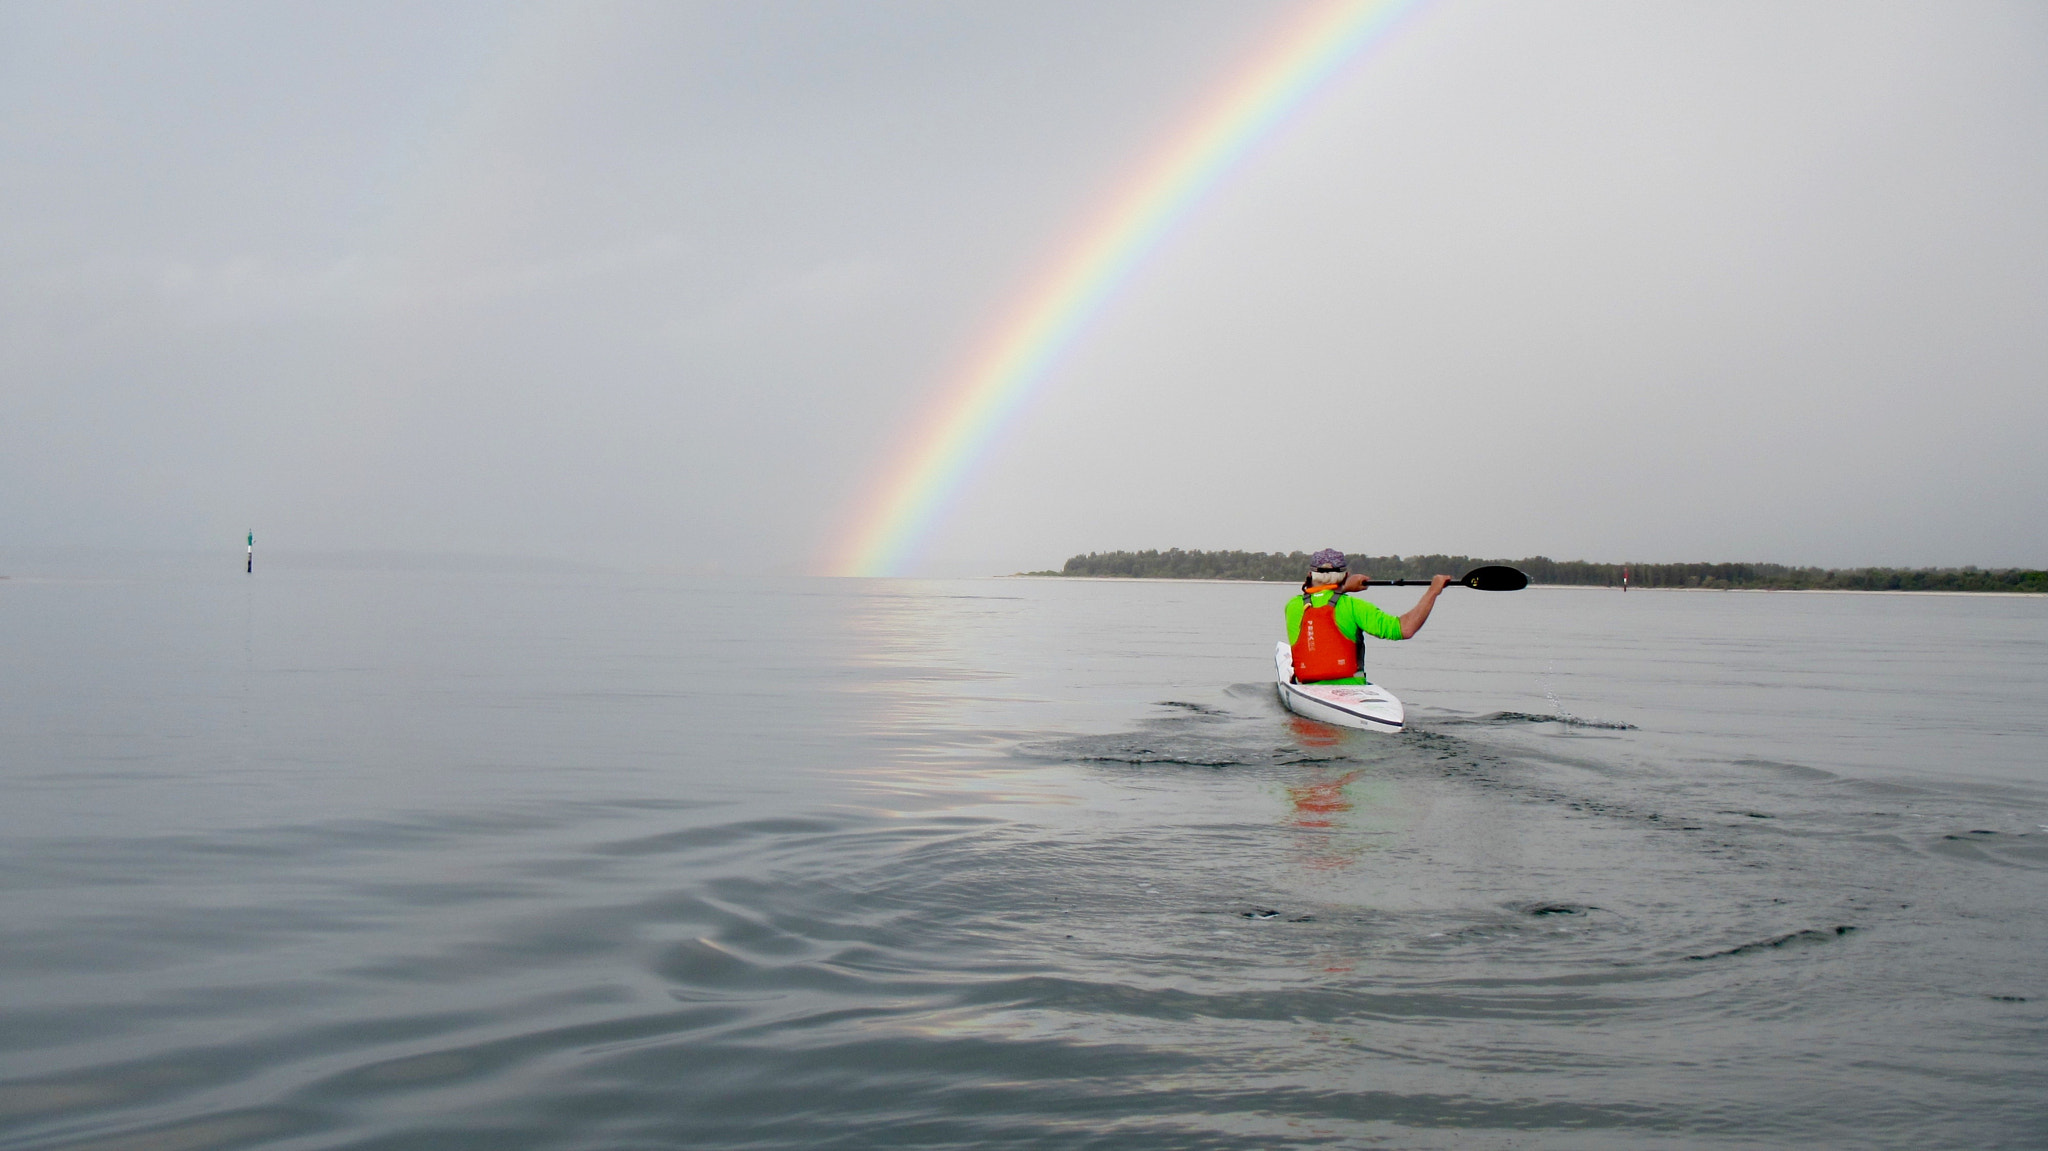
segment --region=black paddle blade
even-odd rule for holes
[[[1509,591],[1522,590],[1528,586],[1529,580],[1525,573],[1508,566],[1493,565],[1477,568],[1463,576],[1457,583],[1477,590],[1488,591]]]

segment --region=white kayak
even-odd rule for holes
[[[1340,726],[1369,731],[1396,732],[1403,730],[1405,719],[1403,703],[1385,689],[1373,684],[1302,684],[1294,681],[1292,656],[1290,646],[1283,641],[1278,644],[1276,651],[1277,686],[1281,701],[1289,710],[1306,718]]]

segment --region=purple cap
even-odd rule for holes
[[[1311,558],[1312,566],[1315,570],[1328,571],[1348,570],[1348,562],[1343,552],[1327,548],[1315,552]]]

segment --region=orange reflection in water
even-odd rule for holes
[[[1297,740],[1305,747],[1320,748],[1330,748],[1338,746],[1344,737],[1342,731],[1335,727],[1296,716],[1290,716],[1287,721]]]
[[[1298,827],[1313,828],[1325,828],[1333,826],[1333,822],[1328,816],[1351,810],[1353,805],[1343,794],[1342,789],[1360,776],[1361,772],[1354,770],[1338,778],[1296,786],[1289,786],[1288,790],[1295,814],[1293,824]]]
[[[1354,770],[1339,777],[1287,787],[1291,803],[1289,826],[1308,833],[1297,846],[1303,866],[1312,871],[1326,872],[1344,869],[1356,863],[1364,846],[1350,837],[1332,837],[1340,825],[1335,816],[1352,810],[1352,802],[1342,793],[1345,787],[1360,777],[1362,771]]]

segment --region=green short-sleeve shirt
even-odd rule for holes
[[[1340,633],[1349,639],[1357,639],[1361,633],[1380,639],[1399,641],[1403,638],[1399,618],[1366,601],[1346,595],[1337,596],[1335,589],[1326,589],[1313,594],[1312,604],[1319,607],[1329,603],[1332,596],[1338,597],[1334,617]],[[1289,598],[1285,606],[1286,637],[1290,645],[1298,641],[1305,606],[1302,597],[1297,594]],[[1362,684],[1369,681],[1362,675],[1327,682],[1335,684]]]

